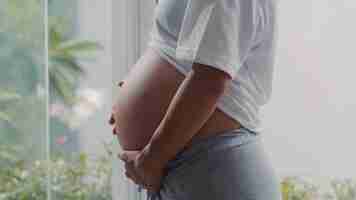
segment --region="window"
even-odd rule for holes
[[[48,89],[46,83],[47,77],[45,61],[46,59],[45,42],[44,9],[45,1],[31,0],[26,1],[18,0],[4,0],[0,2],[0,123],[0,199],[30,199],[32,195],[39,199],[46,199],[49,193],[46,186],[49,181],[46,162],[49,156],[46,123],[48,115],[46,111],[46,102],[48,98],[47,93]]]
[[[0,199],[17,199],[21,198],[41,200],[48,199],[139,199],[144,197],[123,175],[121,163],[117,160],[115,153],[118,147],[107,122],[111,109],[115,83],[123,77],[140,53],[140,39],[131,35],[139,35],[139,27],[133,24],[138,22],[140,15],[138,2],[126,1],[118,1],[113,4],[109,1],[86,1],[80,0],[46,1],[30,0],[25,2],[18,0],[6,0],[0,2],[0,33],[1,49],[0,62],[1,66],[0,81],[0,170]],[[122,34],[112,40],[112,31],[131,34]],[[120,57],[120,60],[113,60],[112,55],[113,49],[118,53],[113,57]],[[45,39],[46,30],[48,34],[48,44]],[[130,16],[137,17],[132,22]],[[127,7],[133,12],[127,12]]]
[[[51,169],[51,199],[56,200],[68,198],[77,199],[112,199],[112,162],[114,147],[114,139],[111,133],[111,129],[107,122],[107,119],[111,109],[111,89],[112,85],[111,74],[112,69],[111,58],[111,8],[110,1],[101,1],[65,0],[63,1],[49,1],[49,71],[50,83],[50,142],[50,159],[54,165]]]

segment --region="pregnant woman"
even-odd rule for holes
[[[154,23],[148,48],[118,87],[118,94],[110,121],[124,151],[119,157],[125,162],[126,176],[137,184],[146,189],[148,198],[152,200],[281,200],[279,182],[273,167],[265,153],[261,139],[262,129],[258,109],[269,101],[271,94],[275,42],[276,22],[276,6],[274,0],[160,0],[155,11]]]

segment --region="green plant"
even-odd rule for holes
[[[50,87],[52,94],[63,99],[66,104],[71,105],[75,102],[76,97],[75,93],[75,89],[81,77],[85,75],[85,71],[78,61],[81,59],[90,57],[90,53],[94,52],[103,47],[95,42],[69,39],[65,39],[61,33],[57,31],[55,27],[50,27],[49,34],[49,62],[50,60],[49,71]]]
[[[281,188],[283,200],[316,200],[316,198],[318,194],[318,189],[317,185],[315,185],[304,180],[303,178],[299,177],[285,177],[281,183]]]
[[[48,184],[47,180],[50,174],[51,180],[50,188],[54,196],[58,199],[76,200],[81,199],[111,199],[110,180],[111,166],[109,156],[105,156],[98,158],[92,158],[87,154],[73,152],[72,155],[62,154],[51,150],[51,160],[45,160],[47,151],[46,146],[48,142],[46,131],[46,117],[51,117],[46,111],[46,98],[50,97],[50,103],[59,100],[69,107],[76,102],[76,90],[81,78],[85,76],[85,72],[82,62],[95,58],[94,53],[103,48],[99,43],[91,41],[74,39],[74,35],[68,34],[68,19],[64,20],[65,16],[49,16],[49,47],[48,51],[49,69],[49,88],[46,88],[45,49],[44,32],[43,0],[2,0],[0,4],[0,127],[0,200],[45,200]],[[46,90],[50,92],[48,96]],[[51,123],[55,122],[51,118]]]
[[[13,125],[12,123],[13,121],[9,114],[5,111],[4,111],[7,106],[13,102],[21,99],[21,96],[13,92],[5,91],[0,89],[0,121],[4,121],[9,123]]]
[[[91,41],[74,39],[74,35],[68,34],[70,28],[69,24],[71,20],[66,16],[49,16],[49,41],[49,47],[48,51],[49,57],[49,88],[46,88],[45,82],[47,74],[45,74],[45,49],[44,32],[43,1],[39,0],[5,0],[0,2],[0,71],[0,126],[1,130],[0,137],[0,143],[22,143],[40,138],[45,139],[45,118],[50,116],[45,111],[46,106],[47,90],[49,90],[50,103],[57,101],[62,101],[67,107],[71,106],[77,101],[76,90],[81,78],[85,76],[85,71],[81,61],[95,58],[94,53],[103,48],[99,43]],[[54,123],[57,121],[50,119]],[[45,145],[42,143],[37,146]]]
[[[18,146],[6,147],[2,146],[0,149],[0,160],[2,165],[0,169],[0,200],[47,200],[47,187],[50,187],[51,192],[53,199],[70,200],[107,200],[111,199],[111,153],[97,158],[92,158],[88,155],[83,153],[73,153],[69,159],[63,159],[63,155],[58,154],[53,156],[50,161],[43,160],[33,160],[29,162],[26,158],[26,153],[25,149]],[[50,179],[50,184],[47,183]]]
[[[1,54],[0,59],[0,65],[7,68],[1,68],[0,83],[3,90],[13,89],[22,95],[34,93],[38,86],[44,87],[45,73],[45,43],[44,38],[45,34],[44,30],[43,5],[43,1],[37,0],[5,0],[0,2],[0,39],[1,45],[0,50]],[[68,34],[69,24],[72,19],[68,19],[64,16],[50,16],[48,29],[49,35],[48,41],[49,45],[48,53],[49,55],[49,74],[51,98],[58,98],[63,100],[66,104],[71,105],[75,98],[74,90],[75,90],[80,78],[85,75],[85,70],[79,61],[90,58],[94,58],[94,53],[103,48],[99,43],[92,41],[74,39],[72,34]],[[27,76],[22,78],[21,75]]]
[[[356,181],[352,179],[348,178],[349,179],[336,179],[331,181],[331,186],[334,194],[337,200],[355,200],[356,198]]]
[[[356,200],[356,179],[350,178],[343,179],[339,178],[323,177],[314,177],[292,176],[284,177],[281,183],[282,194],[283,200]]]

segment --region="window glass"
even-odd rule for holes
[[[45,23],[44,8],[45,2],[42,0],[2,0],[0,3],[0,186],[0,199],[47,199],[48,195],[48,151],[47,140],[48,142],[46,123],[47,115],[46,108],[47,96],[45,38]]]
[[[51,178],[52,200],[73,199],[95,199],[106,200],[113,199],[111,182],[112,174],[112,166],[113,136],[108,121],[111,108],[111,90],[112,86],[111,73],[112,69],[111,62],[111,19],[109,1],[62,0],[62,1],[49,1],[49,58],[50,64],[49,68],[50,88],[50,139],[52,170]]]

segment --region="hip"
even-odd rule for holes
[[[269,200],[280,200],[280,194],[279,181],[269,160],[264,151],[260,135],[243,128],[227,131],[220,135],[214,136],[207,138],[194,140],[192,146],[178,153],[175,159],[171,160],[168,164],[166,173],[162,181],[162,186],[160,191],[155,194],[149,194],[152,200],[201,199],[211,200],[216,199],[229,200],[238,199]]]

